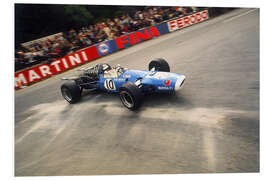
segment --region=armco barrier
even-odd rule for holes
[[[90,47],[84,49],[63,57],[55,60],[49,65],[47,64],[42,64],[25,70],[20,72],[15,72],[15,90],[22,86],[30,84],[67,70],[71,68],[87,62],[120,50],[142,42],[151,39],[183,28],[209,19],[208,10],[204,10],[184,17],[171,20],[167,22],[162,23],[158,25],[150,27],[134,32],[124,35],[113,40],[106,41]]]

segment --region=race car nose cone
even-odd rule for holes
[[[177,91],[181,89],[183,87],[184,83],[186,77],[183,75],[181,75],[178,79],[175,84],[175,91]]]

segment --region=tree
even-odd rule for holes
[[[64,5],[64,15],[67,19],[65,20],[76,27],[80,27],[83,26],[88,25],[93,22],[94,18],[90,11],[88,11],[87,6],[83,5]]]

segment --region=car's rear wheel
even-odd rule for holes
[[[139,89],[135,84],[129,82],[125,84],[124,84],[120,89],[119,93],[120,99],[123,105],[127,108],[131,110],[134,110],[138,108],[141,104],[143,96],[143,92],[142,94],[140,87]]]
[[[63,98],[71,104],[75,103],[80,100],[81,96],[81,89],[75,82],[71,81],[71,82],[64,83],[61,87],[61,91]]]
[[[152,60],[149,64],[149,71],[153,69],[153,67],[155,71],[157,71],[170,72],[170,67],[168,63],[165,59],[161,58],[156,59]]]

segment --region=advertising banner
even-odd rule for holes
[[[168,22],[167,23],[169,32],[172,32],[183,28],[197,23],[200,22],[207,20],[209,17],[208,10],[205,10],[200,12],[192,14],[191,15],[176,19],[172,20]]]
[[[97,46],[98,52],[100,56],[104,56],[113,52],[126,48],[144,41],[147,40],[154,38],[167,33],[169,32],[168,28],[167,23],[163,23],[161,24],[156,26],[150,27],[137,31],[131,33],[127,33],[127,34],[117,38],[113,40],[103,42],[98,44]]]
[[[169,32],[166,23],[164,23],[159,25],[147,28],[134,32],[128,34],[115,39],[115,41],[117,49],[122,49],[133,45],[159,36],[163,34],[165,34]]]
[[[96,46],[99,54],[100,56],[104,56],[111,53],[116,51],[118,50],[115,44],[115,40],[111,40],[103,42],[100,43]]]
[[[43,64],[33,67],[30,68],[20,72],[16,72],[15,75],[15,88],[19,88],[21,86],[26,85],[30,83],[38,81],[51,76],[59,73],[76,66],[100,57],[97,50],[96,46],[92,46],[87,48],[68,55],[58,59],[54,60],[52,63],[48,64]]]

